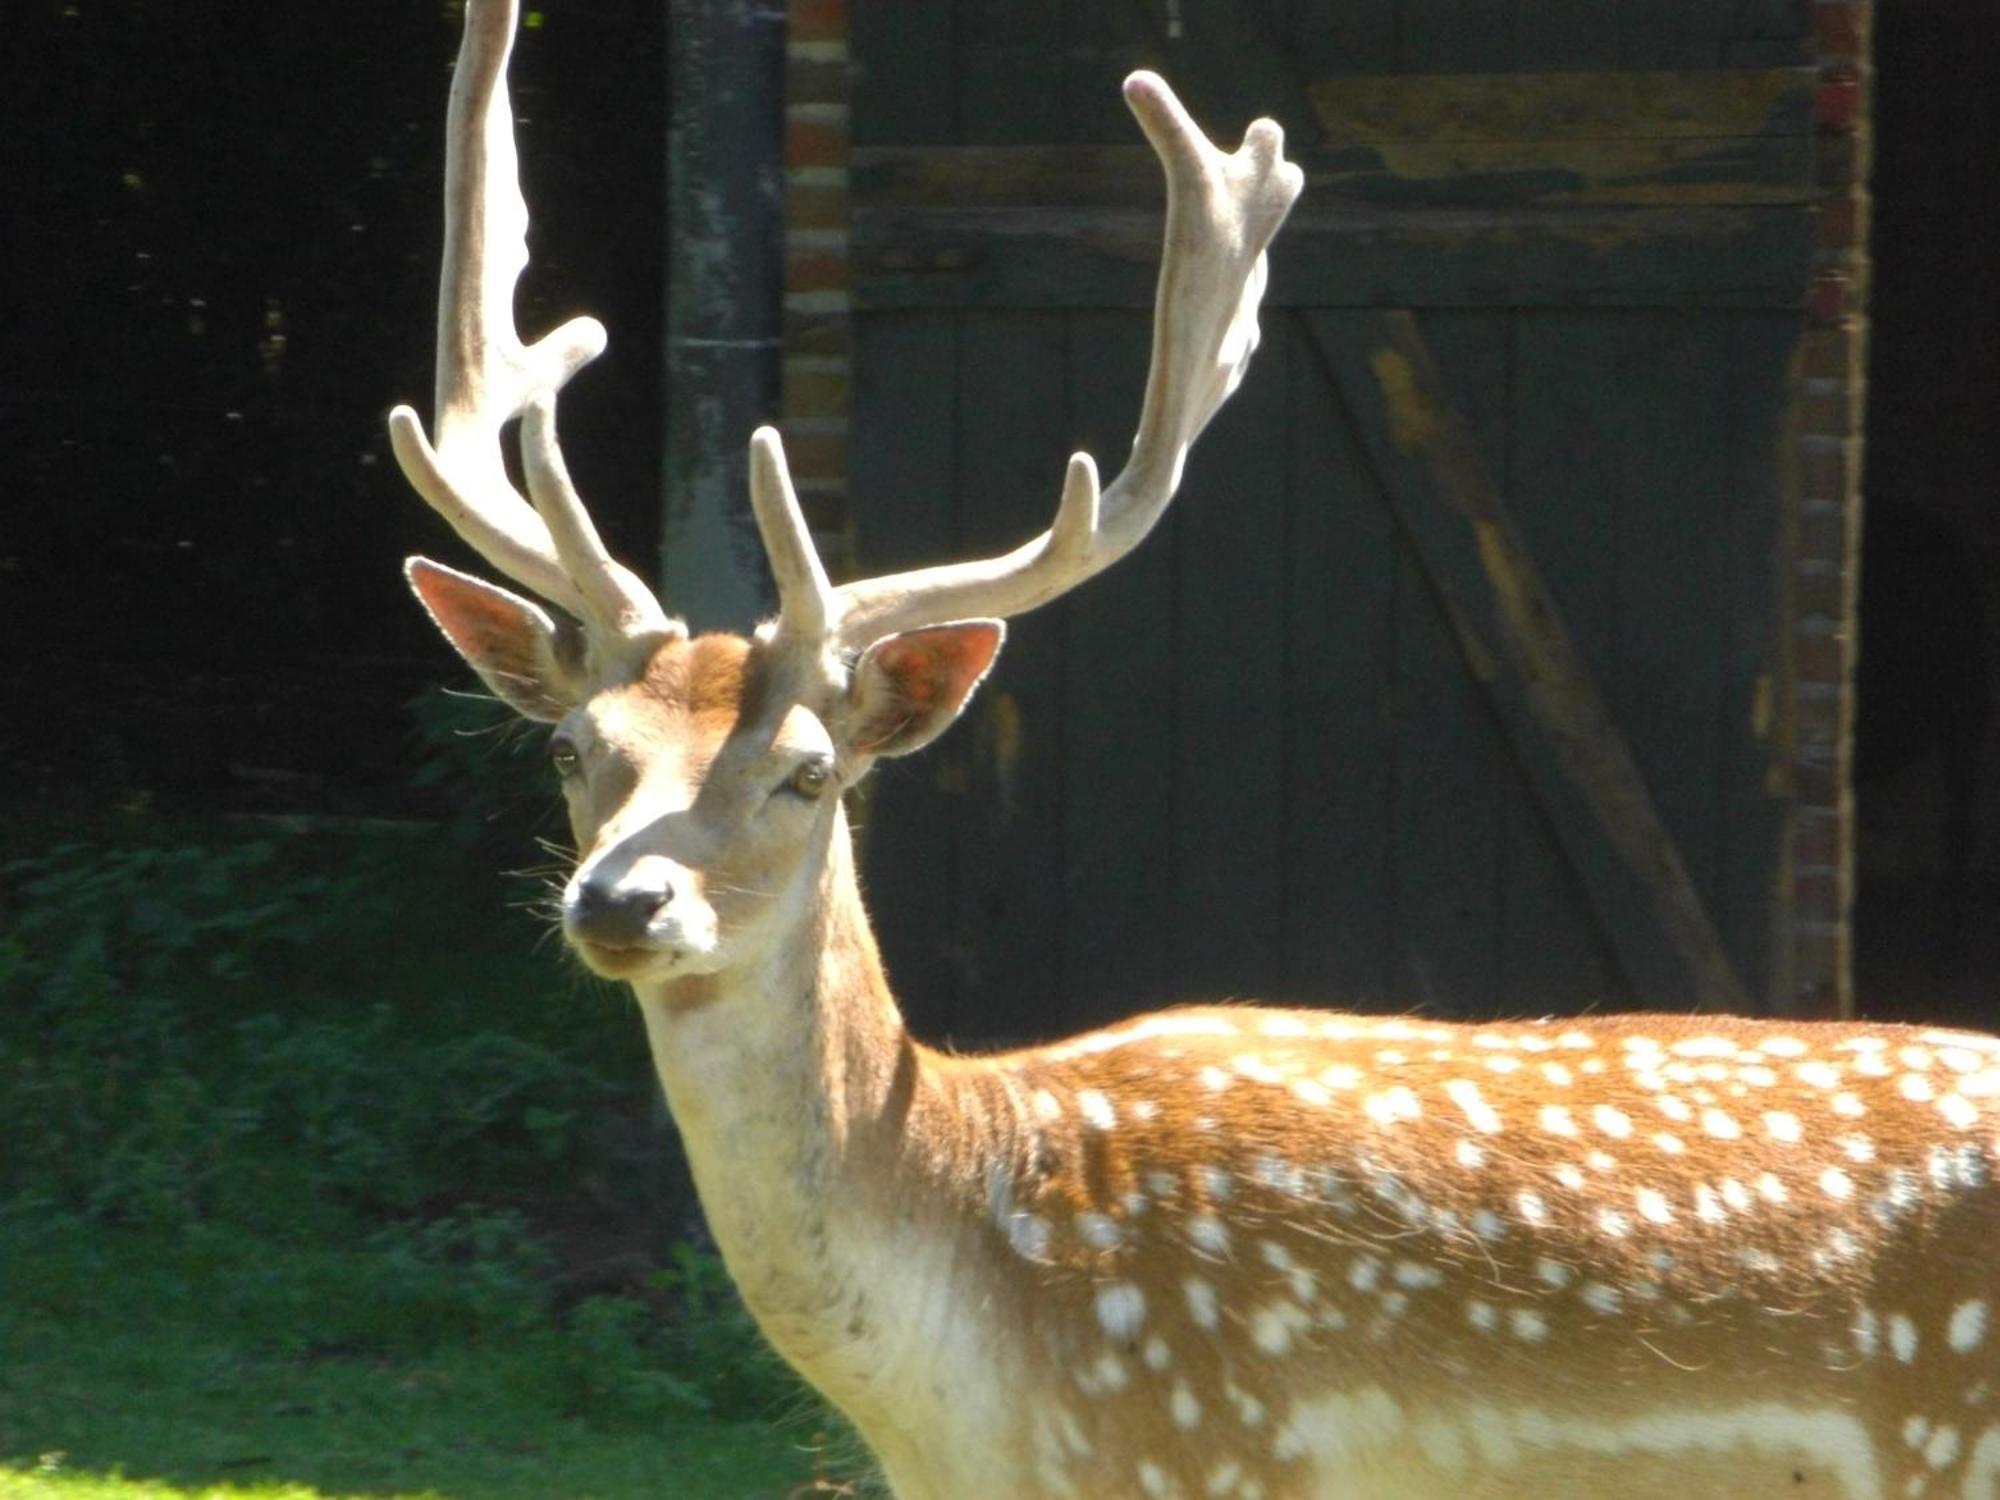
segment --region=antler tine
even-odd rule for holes
[[[448,109],[444,251],[440,280],[434,444],[413,408],[401,404],[388,415],[392,448],[411,486],[492,566],[527,589],[617,636],[667,628],[666,615],[645,585],[606,556],[564,470],[553,432],[555,392],[606,347],[605,330],[593,317],[573,318],[531,345],[523,343],[513,323],[513,289],[527,263],[528,212],[520,186],[506,73],[517,17],[517,0],[468,0]],[[501,441],[506,423],[524,415],[524,465],[538,494],[533,508],[508,479]]]
[[[1282,130],[1268,118],[1252,122],[1238,151],[1225,155],[1206,138],[1162,79],[1143,70],[1127,77],[1124,95],[1163,164],[1167,190],[1166,228],[1154,313],[1154,342],[1146,392],[1130,458],[1110,487],[1099,494],[1095,466],[1084,452],[1071,457],[1057,516],[1050,530],[1002,556],[852,582],[833,592],[832,618],[841,643],[852,647],[924,624],[982,616],[1013,616],[1050,601],[1128,553],[1156,524],[1178,487],[1187,449],[1240,381],[1258,342],[1257,310],[1267,277],[1266,249],[1303,186],[1302,171],[1282,157]]]
[[[834,593],[815,548],[796,495],[779,433],[771,426],[757,428],[750,442],[749,479],[753,512],[775,580],[780,600],[779,633],[789,638],[818,643],[826,638],[834,603]]]

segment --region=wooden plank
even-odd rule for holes
[[[1303,89],[1298,60],[1287,46],[1283,27],[1268,0],[1231,4],[1186,3],[1182,0],[1170,13],[1179,21],[1180,36],[1171,39],[1181,67],[1174,72],[1192,113],[1216,142],[1232,149],[1247,122],[1266,115],[1284,126],[1290,151],[1310,146],[1320,138],[1320,126]]]
[[[1540,143],[1669,139],[1687,141],[1810,134],[1815,74],[1808,68],[1730,69],[1640,69],[1630,70],[1448,73],[1414,76],[1334,76],[1312,80],[1305,88],[1329,139],[1343,144],[1451,142]],[[1586,9],[1615,17],[1603,0],[1586,0]]]
[[[1717,585],[1716,609],[1733,622],[1717,709],[1723,731],[1717,773],[1722,787],[1716,909],[1725,940],[1739,956],[1748,981],[1775,1011],[1792,1012],[1797,997],[1781,984],[1773,947],[1776,934],[1788,928],[1793,893],[1782,879],[1791,803],[1783,773],[1790,747],[1779,732],[1774,708],[1778,681],[1776,625],[1785,618],[1791,580],[1781,578],[1776,567],[1783,501],[1781,475],[1772,455],[1779,451],[1792,392],[1790,373],[1803,330],[1796,319],[1759,314],[1733,314],[1726,317],[1730,335],[1721,394],[1728,419],[1725,447],[1729,466],[1724,488],[1732,503],[1716,537],[1720,556],[1729,566]]]
[[[1606,922],[1624,969],[1639,993],[1740,1009],[1749,1004],[1679,858],[1526,550],[1482,467],[1473,441],[1445,398],[1435,365],[1409,314],[1390,313],[1367,340],[1339,340],[1340,329],[1311,314],[1322,353],[1367,437],[1379,477],[1457,630],[1461,651],[1501,717],[1519,759],[1532,778],[1588,891],[1614,901],[1635,885],[1646,894],[1655,923]],[[1571,811],[1579,795],[1586,813]]]
[[[1614,569],[1605,564],[1617,552],[1617,511],[1598,490],[1597,475],[1616,466],[1626,404],[1615,360],[1598,330],[1624,313],[1549,311],[1514,316],[1511,338],[1515,374],[1504,481],[1510,511],[1563,613],[1586,667],[1614,693],[1620,685],[1620,602]],[[1531,783],[1515,814],[1507,896],[1506,989],[1527,1004],[1535,993],[1598,997],[1601,1003],[1642,1007],[1651,999],[1628,988],[1605,924],[1649,921],[1643,901],[1613,912],[1607,908],[1616,891],[1585,892]]]
[[[1286,678],[1284,597],[1270,582],[1274,549],[1283,546],[1285,499],[1282,471],[1287,415],[1283,345],[1263,349],[1241,388],[1204,433],[1189,459],[1174,513],[1176,655],[1174,760],[1177,785],[1172,814],[1175,860],[1172,947],[1181,984],[1210,999],[1242,993],[1243,984],[1277,972],[1282,930],[1281,863],[1285,810],[1275,792],[1283,784],[1282,727]]]
[[[964,827],[976,814],[969,796],[972,737],[962,726],[916,758],[882,762],[870,779],[856,813],[862,866],[881,947],[905,1014],[921,1035],[938,1036],[970,1014],[968,944],[957,893],[964,859]],[[857,323],[853,434],[849,454],[858,570],[878,574],[955,556],[953,494],[958,468],[955,446],[958,359],[956,318],[924,314],[873,317]]]
[[[1689,306],[1792,309],[1802,305],[1809,272],[1814,216],[1803,206],[1729,209],[1696,207],[1587,209],[1556,215],[1533,211],[1368,208],[1295,212],[1275,251],[1267,308],[1408,305],[1432,307]],[[1078,211],[1055,219],[1043,209],[938,211],[856,210],[854,252],[856,302],[864,309],[1149,307],[1157,278],[1159,220],[1146,213]]]
[[[1347,1004],[1394,1004],[1398,986],[1392,954],[1391,739],[1398,538],[1390,512],[1380,498],[1369,462],[1297,317],[1267,320],[1265,338],[1286,341],[1291,406],[1286,432],[1291,520],[1283,549],[1289,666],[1285,703],[1285,975],[1295,996]]]
[[[1456,621],[1440,611],[1437,584],[1422,553],[1406,546],[1398,556],[1396,601],[1392,754],[1393,861],[1392,890],[1400,952],[1397,1004],[1420,1004],[1446,1014],[1490,1005],[1501,976],[1504,809],[1515,780],[1482,687],[1465,669]],[[1456,388],[1478,393],[1479,437],[1502,452],[1505,409],[1504,328],[1492,314],[1437,314],[1431,329],[1454,373]],[[1351,320],[1350,339],[1368,339],[1379,318],[1368,315]],[[1371,451],[1376,434],[1363,430]]]
[[[1395,69],[1400,6],[1397,0],[1292,0],[1287,21],[1286,51],[1293,57],[1300,77],[1314,79],[1339,74],[1387,74]]]
[[[958,17],[954,37],[961,141],[966,144],[1046,144],[1070,140],[1063,67],[1050,44],[1064,35],[1066,0],[958,0],[951,5],[913,7],[951,9]],[[900,11],[911,7],[883,7]]]
[[[1697,136],[1668,133],[1603,137],[1524,137],[1353,140],[1311,151],[1287,150],[1305,172],[1311,198],[1339,198],[1345,208],[1374,203],[1389,205],[1574,206],[1661,203],[1748,206],[1817,202],[1810,180],[1810,141],[1804,135],[1743,133]],[[1158,208],[1164,197],[1156,163],[1146,147],[1118,144],[1091,146],[876,146],[856,149],[851,162],[856,206],[865,210],[907,208],[1026,208],[1045,213],[1066,208]]]
[[[1062,1026],[1063,762],[1065,747],[1061,686],[1063,633],[1059,613],[1020,620],[959,736],[969,737],[976,757],[971,797],[978,813],[966,831],[958,916],[961,930],[972,936],[973,1036],[1006,1030],[1045,1033]],[[1068,356],[1065,322],[1061,315],[967,315],[962,325],[957,370],[957,557],[996,555],[1048,527],[1059,497],[1069,433],[1062,384]]]
[[[1398,20],[1396,72],[1409,74],[1466,73],[1525,65],[1514,44],[1514,25],[1521,6],[1510,0],[1402,0]]]
[[[1066,1014],[1081,1027],[1183,996],[1171,945],[1162,939],[1163,915],[1174,909],[1174,822],[1177,799],[1174,693],[1181,670],[1174,639],[1174,540],[1171,521],[1132,553],[1065,602],[1063,697],[1064,982]],[[1072,444],[1095,455],[1107,480],[1129,446],[1144,388],[1151,341],[1150,319],[1138,312],[1071,314],[1068,369]]]
[[[862,84],[851,91],[851,131],[855,144],[889,143],[944,146],[959,141],[954,41],[957,7],[946,5],[860,5],[849,13],[849,43],[856,73]]]

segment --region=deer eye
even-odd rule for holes
[[[580,755],[574,743],[566,739],[558,739],[551,742],[549,753],[551,762],[559,777],[567,781],[579,774],[581,767]]]
[[[816,800],[824,791],[830,780],[831,774],[830,769],[824,761],[812,760],[803,763],[792,772],[782,789],[807,800]]]

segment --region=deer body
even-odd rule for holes
[[[515,15],[510,0],[469,0],[450,113],[436,415],[429,433],[409,407],[389,417],[397,458],[416,489],[495,567],[560,611],[420,558],[405,571],[436,623],[497,695],[546,724],[579,855],[561,902],[565,937],[586,966],[631,985],[715,1236],[744,1298],[773,1344],[857,1424],[900,1500],[1438,1500],[1828,1497],[1832,1500],[2000,1499],[2000,1189],[2000,1042],[1968,1034],[1660,1016],[1468,1025],[1233,1007],[1167,1011],[1052,1047],[978,1059],[927,1050],[905,1032],[863,910],[841,796],[882,757],[916,752],[953,722],[1001,649],[1004,619],[1051,600],[1138,545],[1172,499],[1188,448],[1248,367],[1268,245],[1302,183],[1268,120],[1227,156],[1209,143],[1158,78],[1133,74],[1126,97],[1166,170],[1167,211],[1152,363],[1130,462],[1104,490],[1087,455],[1072,457],[1051,529],[1001,557],[831,586],[814,550],[774,432],[751,440],[751,501],[779,588],[780,614],[750,637],[693,636],[599,542],[554,437],[556,391],[603,346],[603,329],[582,318],[529,346],[512,329],[511,292],[526,255],[504,75]],[[518,417],[526,498],[513,489],[498,444]]]

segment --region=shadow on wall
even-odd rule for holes
[[[1922,507],[1892,498],[1870,496],[1864,525],[1857,713],[1854,755],[1857,822],[1856,981],[1860,1007],[1868,1014],[1955,1018],[1977,1026],[1995,1023],[1990,977],[2000,970],[2000,935],[1980,916],[2000,903],[2000,872],[1981,863],[1979,829],[1985,816],[1992,721],[1989,590],[1961,531]]]

